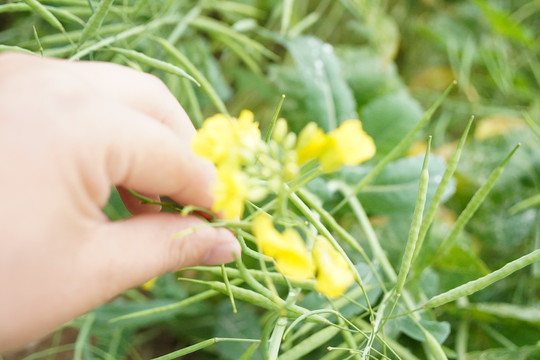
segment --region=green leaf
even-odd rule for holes
[[[376,146],[376,154],[374,160],[379,159],[391,151],[408,132],[419,122],[423,115],[423,111],[419,103],[414,99],[410,95],[407,91],[401,91],[396,93],[385,95],[370,102],[361,110],[361,118],[364,129],[374,139]]]
[[[366,211],[371,214],[395,214],[412,213],[417,198],[419,178],[423,160],[423,154],[418,156],[408,157],[400,159],[389,164],[369,185],[365,186],[358,196]],[[428,169],[430,176],[426,203],[429,204],[444,171],[446,166],[444,161],[440,156],[431,155]],[[365,167],[351,167],[343,169],[341,174],[342,178],[348,183],[353,185],[367,173],[369,169]],[[451,181],[443,199],[448,197],[453,194],[454,187]]]
[[[302,36],[286,42],[285,44],[295,61],[296,69],[300,75],[301,82],[304,92],[303,97],[307,110],[312,117],[311,121],[315,121],[318,125],[326,131],[334,129],[342,122],[348,119],[357,118],[356,106],[352,92],[343,78],[339,60],[335,54],[331,45],[311,36]]]
[[[478,314],[482,314],[495,316],[499,318],[516,320],[540,326],[540,306],[532,306],[518,305],[506,303],[475,303],[467,306],[466,309],[471,310]]]
[[[256,339],[260,337],[261,331],[258,320],[258,316],[255,312],[252,307],[242,302],[237,302],[237,313],[233,313],[230,302],[227,300],[219,303],[216,310],[216,318],[214,328],[215,336],[219,337],[238,338],[251,338]],[[216,344],[216,349],[219,354],[218,358],[224,360],[237,360],[247,351],[251,344],[239,342],[223,342]],[[254,360],[262,359],[259,351],[256,351],[250,359]]]
[[[402,316],[394,320],[399,330],[408,336],[418,341],[423,342],[427,340],[421,328],[410,318],[406,316]],[[443,322],[427,320],[419,320],[419,322],[423,328],[433,335],[436,340],[440,343],[444,342],[450,333],[450,324],[447,322]]]

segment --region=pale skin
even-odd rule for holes
[[[160,213],[156,206],[142,205],[123,190],[128,188],[151,197],[167,196],[181,204],[210,208],[213,201],[210,192],[215,170],[210,163],[194,155],[190,149],[190,141],[195,131],[187,115],[163,83],[155,77],[122,66],[96,62],[73,62],[12,53],[0,55],[0,353],[16,349],[45,335],[67,321],[156,276],[191,265],[229,263],[241,251],[235,237],[227,229],[208,227],[199,217]],[[127,207],[135,215],[126,220],[111,223],[101,211],[108,200],[112,186],[117,186]],[[175,240],[172,235],[195,226],[198,230]]]

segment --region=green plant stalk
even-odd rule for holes
[[[284,302],[277,304],[263,295],[260,294],[254,291],[238,287],[239,286],[229,286],[230,290],[233,294],[235,298],[251,303],[268,310],[277,311],[281,309],[280,305],[283,305]],[[217,281],[204,281],[195,279],[183,278],[179,278],[180,281],[184,281],[208,286],[213,289],[223,294],[228,295],[228,290],[225,285],[221,282]],[[304,312],[299,312],[298,315],[299,315]]]
[[[429,179],[428,165],[429,159],[429,154],[431,147],[431,137],[429,137],[426,153],[424,159],[419,182],[418,194],[413,215],[413,219],[411,224],[407,243],[405,249],[401,264],[401,267],[397,277],[396,286],[396,295],[397,297],[401,296],[401,292],[412,264],[413,256],[419,240],[419,233],[422,222],[424,209],[426,201]]]
[[[313,334],[284,353],[277,359],[282,360],[290,360],[305,359],[305,355],[316,349],[326,342],[330,340],[340,332],[339,328],[329,326]]]
[[[431,333],[423,328],[421,328],[426,339],[426,340],[423,344],[426,354],[430,360],[447,360],[447,357],[439,343]]]
[[[88,339],[91,328],[95,319],[95,314],[92,312],[84,316],[84,322],[77,337],[75,344],[75,348],[73,356],[73,360],[78,360],[83,359],[83,350],[88,344]]]
[[[247,52],[243,46],[229,37],[218,34],[214,34],[215,38],[218,41],[223,43],[227,48],[238,56],[251,71],[257,74],[262,75],[262,71],[256,60],[255,60],[251,54]]]
[[[397,278],[397,275],[393,267],[381,246],[367,215],[360,202],[356,196],[348,197],[348,201],[354,214],[363,230],[370,245],[374,257],[379,261],[386,276],[390,281],[395,282]],[[342,193],[344,194],[349,193],[344,183],[343,186]],[[384,288],[384,283],[380,281],[381,286]]]
[[[183,67],[187,69],[199,83],[202,90],[206,92],[210,100],[214,105],[218,111],[229,116],[228,110],[214,88],[201,71],[181,52],[165,39],[160,38],[156,38],[157,43],[175,60]]]
[[[369,310],[370,316],[372,315],[372,311],[369,299],[366,292],[361,278],[356,268],[329,230],[314,216],[313,217],[312,209],[322,216],[326,211],[319,205],[311,202],[307,206],[296,193],[290,193],[289,199],[295,206],[315,227],[318,231],[320,233],[326,237],[337,251],[342,255],[347,262],[351,271],[354,275],[356,281],[362,290]],[[302,194],[304,199],[307,199],[306,193],[300,188],[297,193]],[[335,218],[330,217],[335,223]]]
[[[458,359],[465,359],[467,351],[467,347],[469,328],[470,322],[468,318],[462,318],[459,323],[456,336],[456,342],[455,349]]]
[[[223,263],[221,266],[221,272],[223,279],[223,283],[224,283],[233,309],[233,313],[238,313],[233,295],[230,287],[230,283],[228,278],[227,273],[225,270],[225,266]]]
[[[433,262],[452,246],[460,232],[482,203],[495,184],[496,180],[499,178],[503,171],[505,166],[520,146],[519,143],[490,175],[486,181],[475,193],[465,208],[458,217],[451,231],[450,232],[441,243],[434,252],[433,256],[430,257],[429,265]]]
[[[281,344],[284,332],[287,325],[287,317],[279,317],[277,321],[269,341],[268,351],[267,355],[264,359],[272,360],[276,360],[278,357],[279,351]]]
[[[235,256],[236,261],[239,271],[238,271],[243,280],[254,290],[260,294],[272,298],[275,296],[275,293],[269,290],[256,280],[252,274],[246,267],[243,263],[241,258]],[[267,272],[266,273],[261,271],[263,280],[264,279],[271,274]],[[282,278],[284,285],[287,285],[287,281],[281,276],[275,278]]]
[[[200,86],[199,82],[184,70],[176,66],[161,60],[156,59],[149,56],[143,53],[133,50],[122,49],[121,48],[112,47],[108,49],[114,52],[119,53],[125,56],[141,63],[160,70],[182,77],[186,78],[194,82],[198,86]]]
[[[348,244],[361,255],[372,270],[374,274],[377,274],[370,259],[364,249],[360,245],[357,240],[342,227],[338,223],[331,214],[314,201],[311,198],[309,194],[305,189],[299,189],[295,192],[299,199],[299,200],[305,204],[310,208],[314,209],[320,216],[323,222],[325,222],[332,229]],[[325,233],[329,233],[327,229]]]
[[[348,331],[343,330],[342,329],[341,334],[344,339],[347,346],[351,349],[357,350],[358,349],[358,345],[353,335]],[[338,318],[338,324],[343,327],[346,322],[345,318],[339,317]],[[359,352],[353,354],[353,358],[357,360],[362,360],[360,357],[360,353]]]
[[[79,40],[79,45],[83,44],[86,40],[94,36],[98,30],[101,26],[114,0],[101,0],[97,9],[90,17],[87,22],[83,30]]]
[[[456,84],[455,80],[425,113],[421,120],[416,125],[386,156],[377,163],[373,168],[355,187],[351,193],[344,197],[344,199],[329,212],[332,214],[334,213],[346,204],[348,198],[356,195],[370,182],[392,161],[402,154],[410,145],[416,134],[431,118],[442,102],[453,88]]]
[[[513,215],[520,212],[532,207],[539,205],[540,205],[540,194],[539,194],[532,196],[521,201],[512,206],[508,211],[510,215]]]
[[[527,124],[533,132],[539,139],[540,137],[540,126],[534,122],[534,121],[531,116],[527,113],[523,113],[523,118]]]
[[[173,352],[159,357],[154,358],[151,360],[170,360],[178,358],[210,346],[219,342],[248,342],[257,343],[261,341],[257,339],[226,338],[217,338],[217,337],[202,341],[198,343],[179,350]]]
[[[183,20],[178,23],[175,27],[170,33],[166,41],[170,44],[174,46],[178,40],[182,35],[185,31],[190,22],[196,17],[200,15],[202,9],[201,2],[200,2],[191,9],[190,9],[188,13],[184,15]]]
[[[183,106],[188,105],[191,110],[190,115],[190,119],[196,129],[200,129],[202,127],[204,120],[204,116],[202,112],[200,104],[196,94],[193,88],[193,84],[189,80],[185,79],[181,79],[180,85],[182,90],[182,98],[186,97],[186,102]],[[176,97],[179,98],[179,96]]]
[[[177,310],[207,299],[211,297],[215,296],[219,294],[219,292],[214,290],[208,290],[187,298],[175,303],[150,309],[135,312],[110,319],[109,323],[114,323],[120,321],[138,318],[157,314],[165,312]],[[234,285],[238,285],[242,283],[242,280],[238,279],[233,279],[230,283]]]
[[[455,151],[449,161],[446,169],[432,199],[422,222],[418,236],[418,241],[413,254],[412,262],[414,263],[417,258],[426,236],[435,216],[436,212],[447,186],[455,171],[459,162],[463,148],[465,144],[468,134],[474,120],[474,116],[471,116],[457,146]]]
[[[295,319],[290,325],[287,329],[283,336],[284,340],[289,333],[297,324],[311,316],[316,315],[323,314],[334,315],[341,321],[345,323],[355,330],[351,330],[363,333],[362,331],[340,313],[336,310],[332,309],[319,309],[315,310],[309,311]],[[336,325],[329,322],[329,324],[338,328],[342,330],[351,331],[350,329],[344,326],[340,325]],[[367,335],[363,335],[367,338]]]
[[[515,272],[540,260],[540,248],[511,262],[506,264],[501,268],[487,275],[457,287],[444,293],[434,296],[423,305],[423,308],[435,308],[456,300],[464,296],[467,296],[477,292],[498,281],[505,278]]]

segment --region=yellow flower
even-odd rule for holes
[[[235,144],[234,125],[233,120],[223,114],[217,114],[205,120],[205,121],[201,129],[197,132],[192,141],[192,148],[195,153],[210,160],[215,164],[219,163],[229,156],[230,150]]]
[[[315,289],[330,298],[336,298],[342,295],[350,286],[354,281],[354,277],[353,273],[344,257],[334,248],[326,238],[322,236],[317,236],[312,253],[317,270]]]
[[[293,229],[289,228],[282,233],[276,230],[273,225],[272,220],[268,215],[258,214],[253,221],[253,231],[259,246],[263,253],[274,258],[277,270],[283,274],[297,280],[305,280],[313,277],[313,269],[312,258],[303,241],[299,233]]]
[[[225,165],[218,167],[216,184],[214,184],[213,193],[215,200],[211,210],[218,212],[222,212],[225,218],[232,219],[240,218],[243,213],[248,190],[246,186],[247,179],[243,173],[233,166]]]
[[[254,122],[254,116],[252,112],[247,110],[243,110],[238,119],[231,118],[223,114],[217,114],[205,120],[202,127],[193,138],[192,143],[192,148],[195,153],[208,159],[217,165],[225,162],[236,164],[240,162],[239,155],[248,158],[252,157],[258,146],[262,141],[258,123]]]
[[[154,286],[157,280],[157,277],[154,278],[144,283],[140,286],[141,288],[142,289],[146,291],[150,291]]]
[[[373,139],[363,131],[360,120],[352,119],[344,122],[335,130],[329,134],[327,143],[324,152],[320,158],[321,165],[323,170],[328,171],[335,170],[344,165],[352,166],[357,165],[373,157],[375,153],[375,145]]]
[[[325,149],[329,137],[313,122],[309,122],[302,130],[299,135],[296,149],[298,156],[297,160],[300,165],[311,159],[318,158],[321,156]]]

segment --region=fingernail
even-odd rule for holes
[[[231,242],[221,243],[215,245],[209,250],[203,259],[201,263],[203,265],[216,265],[231,262],[234,260],[234,254],[240,255],[241,249],[239,243],[235,241]]]

